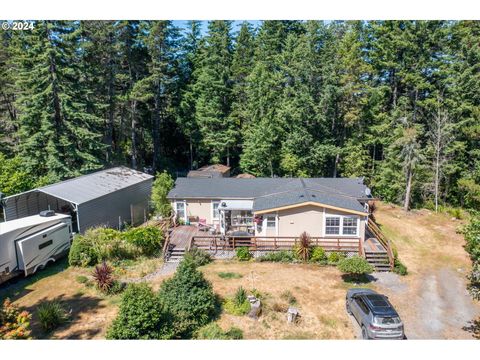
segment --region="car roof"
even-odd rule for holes
[[[399,316],[395,310],[388,300],[386,296],[378,294],[363,294],[360,295],[374,315],[387,316]]]

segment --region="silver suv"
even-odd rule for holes
[[[385,295],[381,295],[370,289],[358,288],[354,288],[347,291],[346,300],[346,309],[348,313],[354,316],[361,328],[363,339],[405,339],[404,326],[398,314],[390,303]]]

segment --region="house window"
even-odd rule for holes
[[[178,218],[184,220],[186,219],[186,215],[185,202],[183,201],[179,202],[176,202],[176,213]]]
[[[326,217],[326,223],[325,234],[330,235],[336,235],[340,234],[340,217],[336,216],[334,217]]]
[[[342,231],[343,235],[357,235],[357,223],[358,219],[355,217],[343,217],[343,222]]]
[[[276,226],[276,220],[275,216],[267,216],[266,220],[267,222],[267,228],[275,228]]]
[[[219,201],[216,201],[212,202],[212,217],[214,220],[218,220],[220,216],[219,211],[219,206],[220,202]]]

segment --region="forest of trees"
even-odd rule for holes
[[[166,170],[174,175],[210,163],[230,164],[234,173],[249,173],[256,176],[343,177],[363,177],[375,195],[387,201],[401,203],[407,208],[438,204],[478,208],[480,204],[480,23],[473,21],[366,21],[349,22],[295,21],[265,21],[256,27],[246,22],[235,28],[231,21],[210,21],[206,33],[199,22],[192,21],[180,29],[171,21],[36,21],[34,31],[0,31],[0,191],[9,194],[110,166],[123,165],[155,172]]]

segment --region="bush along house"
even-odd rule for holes
[[[177,222],[196,227],[200,230],[207,230],[209,235],[200,235],[200,231],[193,233],[189,245],[212,248],[212,241],[216,248],[245,244],[258,250],[273,250],[291,248],[301,233],[305,232],[309,234],[313,245],[323,246],[327,251],[342,251],[349,254],[356,253],[367,257],[372,252],[378,252],[384,264],[391,262],[389,245],[373,221],[369,220],[369,203],[372,199],[370,190],[363,182],[363,178],[178,178],[173,189],[168,194]]]

